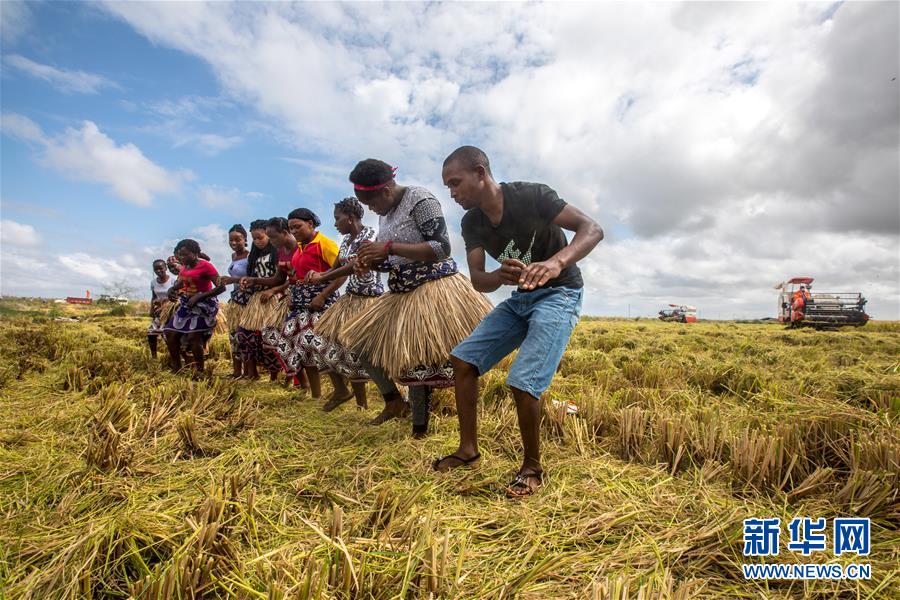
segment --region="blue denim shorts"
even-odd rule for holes
[[[481,322],[470,335],[451,351],[451,356],[477,367],[480,376],[484,374],[515,349],[520,348],[507,376],[507,384],[538,398],[550,385],[581,311],[583,289],[556,287],[526,292],[514,291],[511,297],[494,308]]]

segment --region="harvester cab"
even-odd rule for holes
[[[659,319],[663,321],[673,322],[692,323],[697,322],[697,309],[692,306],[685,305],[669,304],[670,308],[659,311]]]
[[[812,292],[813,277],[796,277],[776,285],[776,289],[780,290],[778,304],[778,320],[790,327],[799,327],[830,328],[844,326],[864,326],[869,319],[864,309],[867,300],[859,292]]]

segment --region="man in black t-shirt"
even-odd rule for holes
[[[601,227],[581,211],[561,200],[555,191],[543,184],[518,182],[498,184],[492,176],[488,159],[484,152],[472,146],[462,146],[444,160],[443,179],[455,201],[467,210],[461,223],[472,284],[481,292],[493,292],[503,285],[517,286],[511,297],[496,307],[469,336],[450,353],[456,380],[456,398],[460,427],[460,443],[457,452],[434,461],[434,469],[443,471],[476,463],[480,458],[477,443],[476,405],[478,393],[478,378],[518,347],[519,351],[506,379],[515,399],[524,449],[524,463],[507,489],[507,496],[514,497],[530,495],[542,484],[539,441],[540,397],[549,386],[580,313],[584,280],[575,262],[587,255],[603,237]],[[485,253],[500,262],[500,269],[485,272]],[[576,233],[571,243],[567,243],[563,228]]]

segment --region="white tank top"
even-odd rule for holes
[[[175,282],[175,277],[169,274],[167,281],[160,283],[155,276],[151,281],[151,286],[153,293],[153,300],[166,300],[168,296],[168,291]]]

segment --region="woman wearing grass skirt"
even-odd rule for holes
[[[247,329],[260,331],[260,340],[263,351],[267,357],[272,357],[276,374],[283,371],[283,364],[275,346],[279,333],[282,329],[290,308],[290,302],[284,293],[290,284],[290,275],[292,271],[291,261],[298,248],[298,243],[291,232],[286,217],[272,217],[265,222],[265,234],[275,250],[275,270],[273,275],[259,275],[242,279],[241,286],[245,288],[257,288],[249,304],[244,323]],[[297,385],[309,390],[309,385],[305,371],[301,370],[295,374],[286,374],[285,386]]]
[[[470,333],[491,309],[491,304],[484,295],[475,291],[468,279],[459,273],[455,262],[450,256],[450,241],[440,203],[431,192],[422,187],[400,186],[394,180],[395,169],[380,160],[369,159],[359,162],[350,175],[357,198],[379,216],[379,230],[375,242],[362,245],[357,255],[357,269],[388,272],[389,293],[383,295],[368,309],[344,325],[340,337],[348,347],[360,353],[370,375],[385,399],[385,409],[372,422],[378,424],[404,414],[404,403],[393,381],[409,386],[409,396],[413,411],[413,436],[420,437],[427,435],[432,388],[454,386],[453,370],[449,362],[449,351]]]
[[[269,313],[277,311],[274,301],[270,304],[261,304],[259,294],[267,288],[260,285],[248,285],[250,278],[263,279],[271,278],[276,274],[278,266],[278,252],[266,234],[267,219],[251,221],[250,230],[252,242],[248,256],[245,276],[239,279],[240,300],[244,300],[244,307],[234,330],[236,353],[243,366],[244,378],[255,379],[259,377],[259,366],[270,373],[272,381],[281,369],[277,355],[273,350],[265,348],[262,343],[262,330]],[[233,278],[226,278],[228,283]]]
[[[371,306],[384,291],[378,273],[370,272],[360,275],[353,273],[353,262],[361,245],[375,240],[375,230],[362,224],[363,207],[356,198],[348,197],[335,204],[334,210],[335,228],[344,235],[334,269],[321,274],[312,272],[307,275],[306,281],[312,283],[325,283],[349,276],[345,292],[323,315],[314,328],[326,341],[326,346],[321,354],[327,366],[350,381],[358,408],[367,408],[366,386],[369,376],[357,354],[347,349],[340,340],[340,331],[344,324]],[[345,400],[336,397],[322,408],[327,412],[336,408]]]
[[[228,277],[221,277],[218,282],[223,285],[233,284],[229,301],[226,307],[227,322],[229,329],[229,338],[231,346],[233,367],[232,378],[250,377],[249,365],[242,360],[238,350],[237,337],[237,331],[243,311],[252,294],[248,291],[241,289],[239,285],[240,280],[247,275],[247,269],[249,254],[247,247],[247,232],[241,224],[235,224],[229,230],[229,245],[232,250],[232,261],[228,269]]]
[[[290,268],[287,273],[289,286],[290,309],[281,331],[277,331],[263,340],[278,352],[284,371],[290,375],[303,371],[307,375],[313,400],[321,398],[320,371],[328,373],[332,380],[334,391],[328,402],[333,402],[335,398],[346,399],[353,397],[343,378],[328,368],[321,357],[321,353],[325,346],[325,341],[314,329],[314,324],[321,316],[339,297],[337,291],[344,280],[338,280],[325,284],[313,284],[303,281],[309,272],[323,272],[331,269],[337,257],[339,246],[316,230],[320,223],[319,219],[311,210],[300,208],[292,211],[287,220],[291,235],[299,243],[290,261]]]
[[[181,370],[181,341],[185,339],[193,357],[193,366],[197,374],[204,371],[204,345],[211,337],[215,329],[218,310],[217,295],[225,290],[224,285],[214,285],[219,276],[214,266],[206,260],[200,259],[201,251],[198,243],[191,239],[183,239],[175,247],[175,256],[182,267],[177,280],[168,293],[170,300],[178,302],[174,312],[163,327],[170,356],[170,366],[175,373]]]
[[[161,318],[164,307],[169,303],[168,296],[168,291],[175,282],[175,278],[168,275],[166,261],[157,258],[152,264],[155,276],[151,281],[151,300],[150,311],[151,323],[147,332],[148,343],[153,359],[157,358],[158,337],[164,335],[163,326],[165,322]]]

